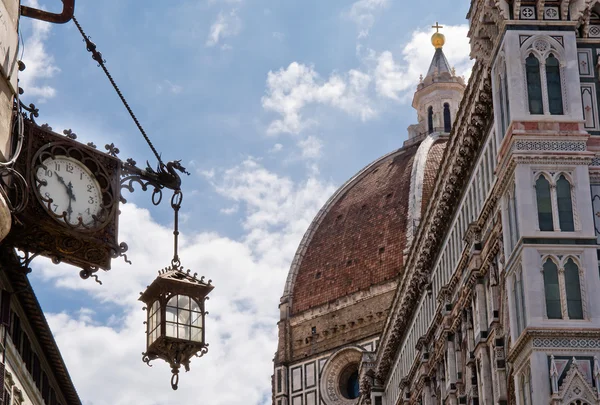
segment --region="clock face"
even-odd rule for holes
[[[75,227],[83,227],[90,228],[95,226],[102,209],[102,191],[98,182],[90,170],[83,164],[75,159],[65,156],[48,157],[36,169],[35,175],[40,182],[38,192],[43,202],[44,208],[52,212],[54,218]]]

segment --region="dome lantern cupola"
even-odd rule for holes
[[[430,66],[426,75],[419,83],[415,92],[412,105],[417,111],[419,123],[408,128],[409,134],[409,141],[416,138],[421,139],[426,135],[435,133],[446,134],[450,133],[453,121],[465,88],[464,78],[456,76],[455,68],[451,68],[443,50],[447,38],[438,30],[443,27],[437,23],[431,27],[436,29],[431,38],[431,42],[435,50]]]

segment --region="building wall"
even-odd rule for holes
[[[600,7],[590,2],[517,2],[473,0],[470,12],[473,54],[488,67],[493,103],[493,116],[486,116],[481,126],[489,129],[482,143],[475,142],[478,158],[470,167],[470,179],[462,188],[453,215],[423,289],[419,291],[406,328],[400,332],[400,343],[388,372],[385,345],[397,337],[392,326],[383,331],[381,353],[372,369],[382,373],[370,379],[365,375],[365,386],[374,385],[359,402],[373,404],[382,388],[384,405],[408,404],[600,404],[600,278],[597,241],[600,234],[600,142],[595,139],[598,122],[598,85],[600,73],[595,63],[600,55]],[[542,230],[536,180],[541,174],[550,179],[551,210],[554,230]],[[526,58],[532,54],[538,58],[543,111],[539,114],[530,110],[531,77],[527,73]],[[550,54],[559,60],[561,113],[551,112],[547,62]],[[560,223],[559,203],[557,180],[561,175],[569,181],[574,229]],[[547,279],[546,259],[556,262],[557,285]],[[582,319],[568,308],[578,308],[576,290],[581,296]],[[578,277],[577,289],[567,282],[567,273]],[[473,114],[463,102],[457,116]],[[551,297],[558,297],[559,315],[548,310],[557,303]],[[400,310],[393,306],[388,323]],[[574,274],[571,269],[569,260],[578,265]],[[469,83],[476,88],[481,83]]]
[[[18,67],[17,58],[19,45],[18,38],[19,10],[19,0],[2,0],[0,3],[0,161],[5,162],[11,159],[12,128],[13,122],[12,116],[13,108],[13,99],[18,93],[18,84],[17,79]],[[9,233],[11,222],[11,216],[9,208],[4,198],[0,194],[0,241]]]

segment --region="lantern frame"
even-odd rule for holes
[[[205,301],[209,299],[208,295],[214,287],[209,279],[206,283],[203,277],[197,278],[197,272],[190,276],[190,270],[184,272],[182,267],[174,263],[170,266],[160,271],[158,276],[153,282],[140,296],[139,300],[146,304],[146,350],[142,355],[142,360],[150,366],[150,362],[158,358],[162,359],[170,365],[173,374],[171,384],[173,389],[177,389],[179,368],[183,365],[188,372],[190,361],[193,356],[202,357],[208,350],[208,344],[205,340],[205,318],[208,313],[205,309]],[[169,300],[177,296],[182,296],[194,301],[198,306],[199,311],[193,311],[190,300],[188,309],[176,307],[177,311],[175,318],[175,327],[179,330],[180,325],[189,328],[189,339],[171,336],[167,335],[167,323],[174,323],[167,320],[166,314]],[[192,330],[197,327],[192,325],[191,316],[195,313],[201,316],[201,340],[192,340]],[[179,322],[180,310],[190,312],[189,322],[183,324]],[[159,302],[159,310],[158,325],[154,324],[153,304]],[[158,328],[159,333],[151,342],[151,333],[155,332]]]

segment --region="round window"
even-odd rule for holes
[[[358,363],[353,363],[342,369],[344,370],[340,373],[339,384],[339,390],[342,395],[347,399],[353,400],[359,397],[359,386],[358,367]]]

